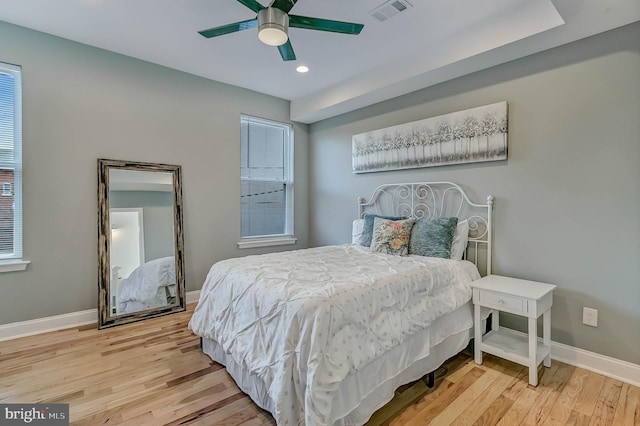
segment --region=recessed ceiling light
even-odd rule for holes
[[[305,73],[309,71],[309,69],[308,67],[304,65],[301,65],[296,68],[297,73],[298,72],[301,73]]]

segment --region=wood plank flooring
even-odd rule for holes
[[[186,312],[100,331],[93,325],[59,331],[0,343],[0,402],[69,403],[72,425],[274,425],[273,418],[241,393],[223,367],[211,361],[199,348],[199,339],[188,330],[187,325],[193,309],[191,305]],[[438,372],[435,389],[428,389],[423,380],[401,387],[392,401],[373,415],[368,425],[502,425],[605,425],[640,426],[640,388],[555,361],[550,369],[542,369],[539,387],[529,387],[527,371],[524,367],[486,354],[484,365],[476,365],[469,355],[459,354],[448,361]]]

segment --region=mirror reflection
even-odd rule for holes
[[[100,313],[100,328],[134,321],[144,318],[184,310],[184,281],[183,276],[180,166],[126,162],[111,160],[99,160],[99,199]]]
[[[111,315],[118,315],[175,304],[176,286],[173,215],[173,186],[171,173],[111,169],[109,173],[109,211],[111,235],[110,254],[111,282]]]

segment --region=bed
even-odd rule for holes
[[[123,280],[118,293],[118,314],[131,313],[175,303],[176,280],[175,265],[175,258],[174,256],[155,259],[147,262],[133,270],[129,276]]]
[[[225,366],[240,388],[261,407],[269,411],[280,425],[362,425],[379,408],[393,398],[395,389],[434,371],[445,361],[466,347],[472,335],[473,323],[470,282],[491,271],[491,235],[493,198],[489,197],[486,204],[473,204],[459,185],[447,182],[381,185],[368,200],[358,198],[358,219],[353,223],[354,236],[352,243],[225,260],[213,265],[206,279],[189,326],[194,333],[201,336],[203,352]],[[461,260],[411,254],[403,256],[375,251],[385,224],[392,227],[411,226],[418,223],[450,222],[455,218],[454,230],[450,225],[451,242],[462,237],[463,246],[459,253]],[[376,225],[370,244],[364,244],[368,235],[368,220]]]

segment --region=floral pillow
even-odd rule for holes
[[[359,244],[366,247],[370,247],[372,240],[374,228],[374,222],[376,217],[379,217],[383,219],[398,220],[407,219],[407,217],[403,217],[385,216],[373,214],[366,212],[363,217],[364,221],[362,226],[362,230],[359,238]]]
[[[374,221],[373,231],[373,235],[371,240],[370,251],[403,256],[408,254],[408,247],[412,229],[415,219],[395,220],[390,220],[376,217]]]

